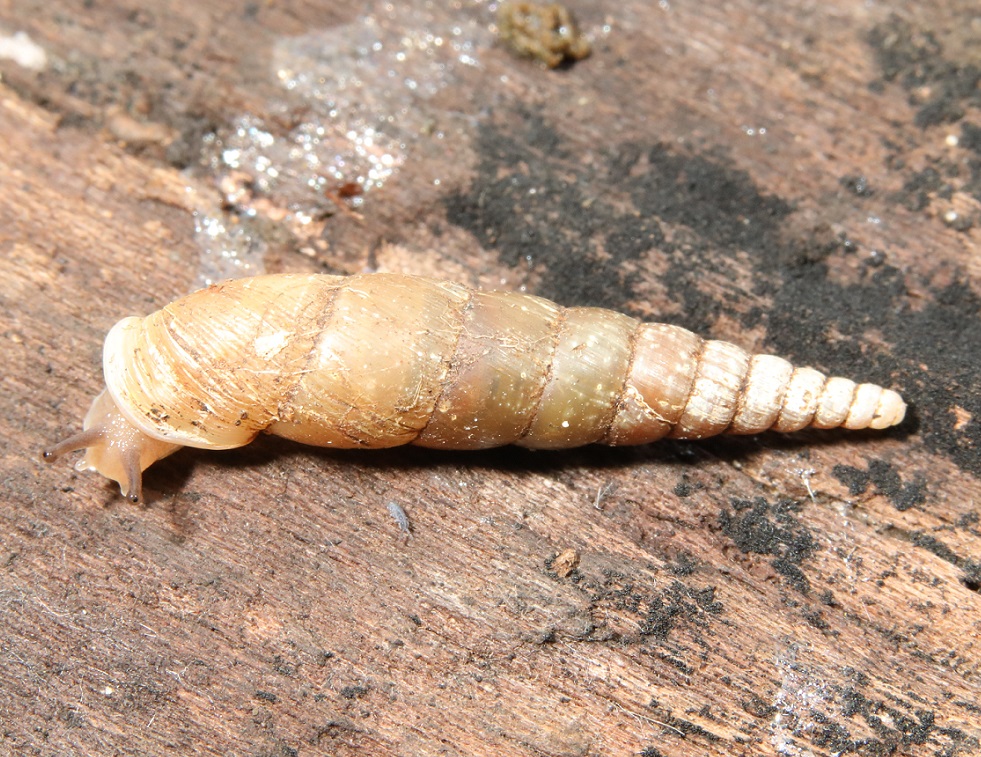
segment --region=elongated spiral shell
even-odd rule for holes
[[[477,449],[509,444],[554,450],[587,444],[630,445],[648,443],[664,437],[697,439],[722,433],[753,434],[770,429],[789,433],[806,427],[886,428],[903,420],[906,405],[895,391],[822,374],[769,355],[752,356],[731,343],[703,339],[678,326],[642,323],[623,314],[597,308],[563,308],[547,300],[518,293],[476,291],[456,283],[382,273],[349,277],[318,275],[268,275],[228,282],[189,295],[146,317],[122,319],[109,333],[104,346],[105,391],[95,400],[81,432],[44,453],[49,460],[73,449],[88,448],[77,467],[96,470],[119,482],[125,495],[139,499],[141,471],[182,446],[225,449],[246,445],[261,431],[319,446],[379,448],[408,444],[451,449]]]

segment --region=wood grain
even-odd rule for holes
[[[0,28],[26,31],[50,56],[41,73],[0,60],[0,416],[5,420],[0,461],[0,752],[29,755],[186,754],[560,755],[975,754],[981,749],[981,377],[980,56],[972,4],[942,1],[901,17],[862,2],[735,2],[719,6],[640,3],[573,5],[594,54],[564,70],[547,71],[489,42],[474,53],[478,61],[418,105],[434,127],[405,137],[408,155],[396,174],[355,206],[336,193],[307,224],[295,220],[296,187],[241,179],[248,192],[229,204],[205,138],[231,138],[243,112],[280,138],[317,107],[284,96],[269,63],[282,39],[376,18],[387,35],[385,13],[352,3],[154,4],[0,3]],[[100,478],[40,463],[41,447],[77,428],[100,383],[101,337],[119,317],[149,312],[194,287],[202,259],[194,214],[225,203],[224,218],[263,242],[267,270],[399,270],[539,293],[565,303],[610,306],[904,391],[912,418],[893,434],[814,433],[550,454],[507,449],[467,455],[406,449],[363,454],[319,451],[266,439],[228,454],[184,451],[148,472],[146,508],[133,508]],[[409,513],[411,539],[387,511],[392,501]],[[463,9],[488,28],[493,18],[480,4]]]

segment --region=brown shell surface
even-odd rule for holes
[[[752,356],[732,343],[705,340],[677,326],[644,323],[615,312],[592,308],[564,308],[538,297],[510,292],[480,292],[454,283],[395,274],[349,276],[271,275],[229,282],[186,296],[144,319],[126,319],[108,337],[104,359],[108,389],[127,418],[151,436],[192,446],[215,448],[242,446],[262,430],[317,446],[380,448],[408,444],[454,449],[473,449],[512,444],[535,448],[565,448],[589,443],[642,444],[664,437],[700,438],[724,432],[749,434],[769,429],[792,431],[808,426],[884,427],[901,421],[906,406],[895,392],[801,368],[773,356]]]

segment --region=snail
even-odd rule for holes
[[[664,438],[698,439],[722,433],[742,434],[815,428],[882,429],[902,422],[907,407],[896,391],[823,374],[771,355],[751,355],[731,343],[703,339],[682,327],[641,321],[606,309],[560,306],[543,298],[519,293],[478,291],[455,283],[399,274],[376,273],[352,276],[278,274],[228,281],[191,294],[144,318],[126,317],[106,337],[103,360],[106,389],[94,399],[81,431],[43,452],[49,462],[73,450],[87,449],[76,470],[94,470],[119,483],[123,495],[140,502],[142,470],[183,446],[223,450],[247,445],[261,431],[312,445],[345,448],[383,448],[406,444],[466,450],[513,444],[536,449],[561,449],[587,444],[637,445]]]

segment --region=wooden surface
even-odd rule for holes
[[[21,755],[199,754],[292,755],[965,755],[981,753],[981,89],[981,31],[973,2],[945,2],[902,16],[863,1],[573,4],[594,54],[556,72],[513,58],[492,40],[493,10],[483,3],[445,11],[411,3],[399,14],[353,3],[82,3],[0,1],[0,33],[24,32],[48,54],[42,71],[0,60],[0,419],[0,752]],[[39,449],[75,430],[100,383],[101,338],[120,316],[146,313],[193,288],[215,259],[204,221],[220,219],[254,269],[347,272],[378,269],[443,275],[473,284],[527,289],[569,304],[591,303],[662,319],[826,370],[899,388],[913,405],[908,422],[890,434],[812,433],[549,454],[507,449],[478,454],[436,454],[423,450],[336,454],[265,439],[237,452],[182,451],[147,473],[147,506],[134,508],[100,477],[40,463]],[[365,85],[337,84],[345,108],[328,123],[333,140],[384,114],[398,170],[355,202],[341,189],[360,169],[310,188],[286,152],[232,171],[224,150],[250,122],[281,142],[324,115],[324,88],[297,94],[276,78],[285,55],[292,65],[314,60],[315,75],[347,65]],[[408,513],[413,533],[406,539],[386,508],[393,501]],[[362,65],[345,39],[382,41]],[[427,27],[447,36],[451,57],[429,37]],[[384,55],[411,41],[404,65]]]

